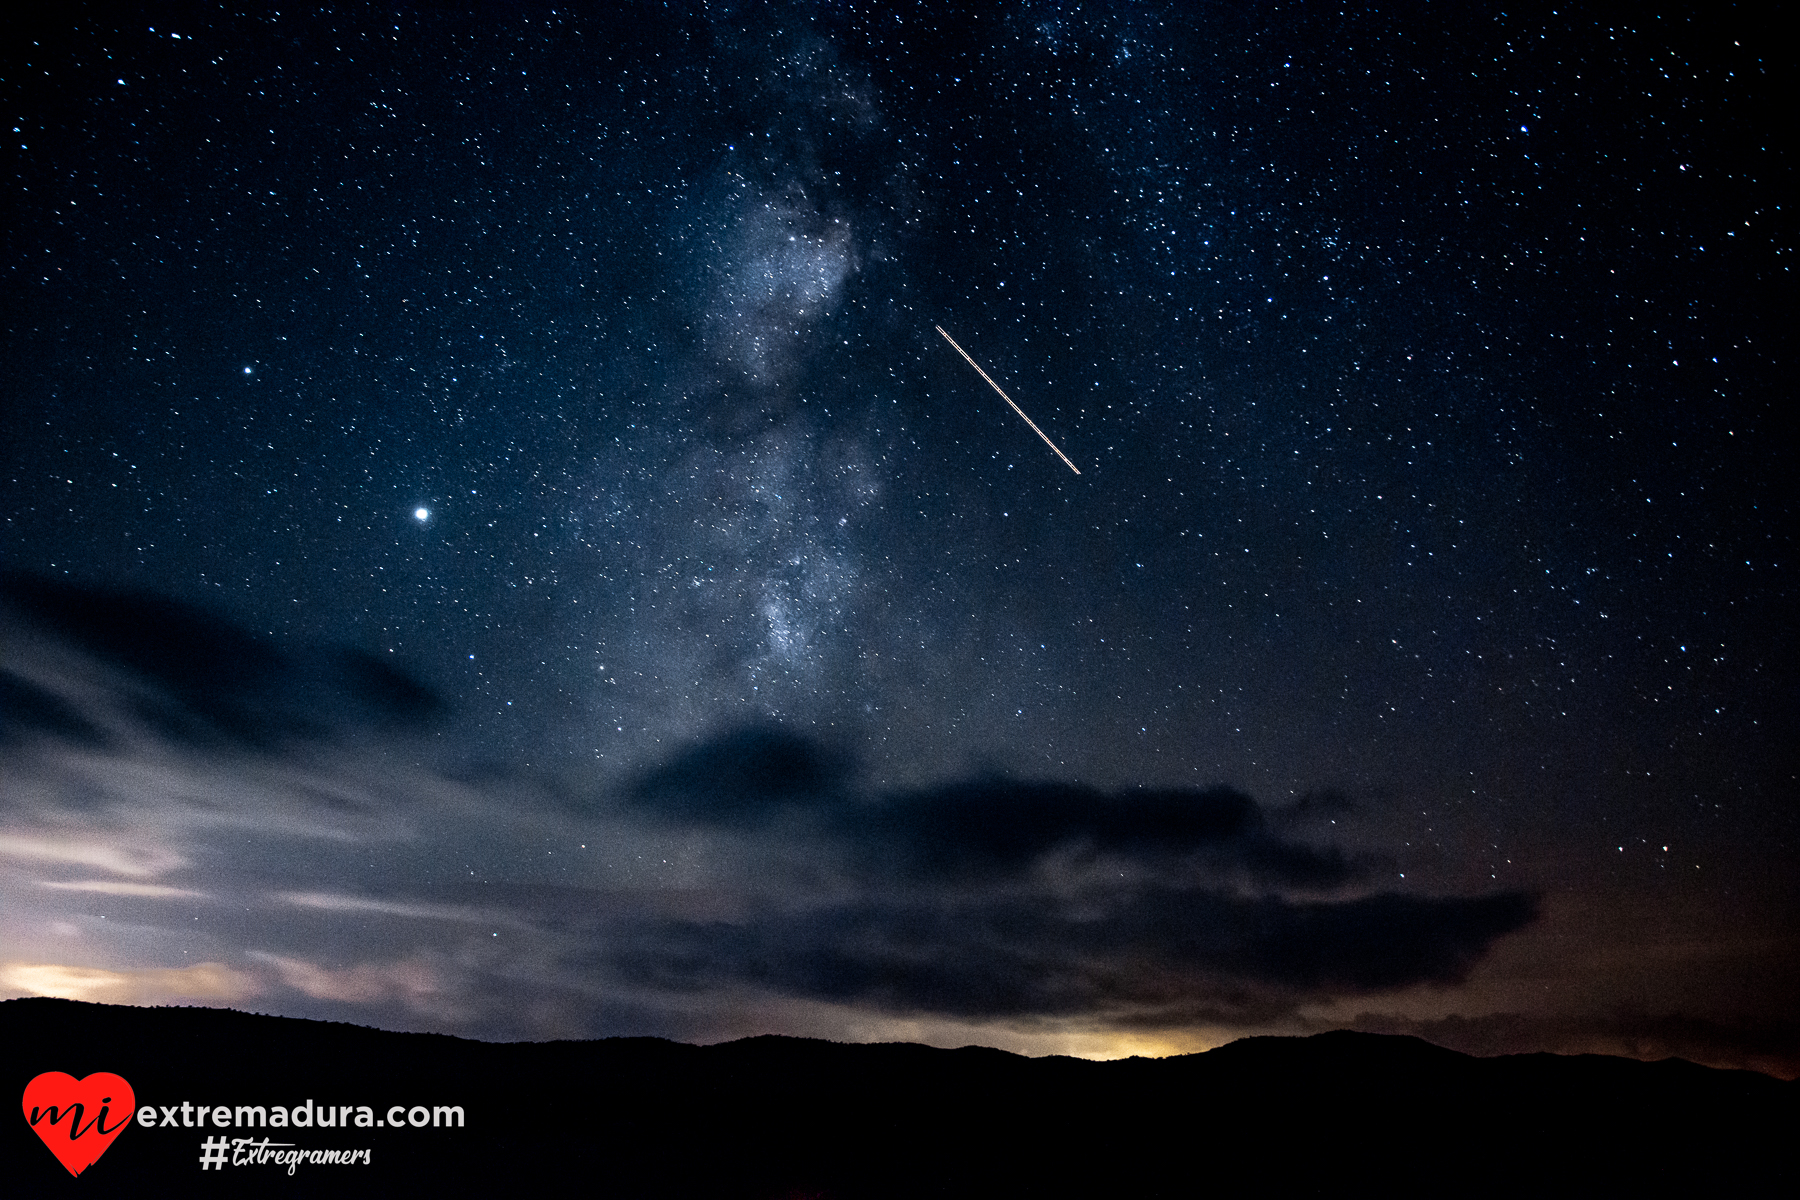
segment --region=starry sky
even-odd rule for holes
[[[1792,161],[1762,8],[1017,3],[485,5],[468,14],[383,6],[53,6],[5,41],[0,288],[6,370],[0,474],[0,994],[214,1005],[501,1039],[652,1034],[702,1041],[769,1032],[1099,1055],[1195,1051],[1250,1032],[1412,1031],[1476,1052],[1597,1050],[1799,1073],[1791,444],[1778,408],[1790,390]],[[936,332],[949,333],[1079,469],[1067,467]]]

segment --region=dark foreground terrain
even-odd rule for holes
[[[1183,1058],[1098,1063],[908,1045],[846,1045],[768,1036],[703,1048],[653,1039],[503,1045],[198,1008],[142,1009],[27,998],[0,1002],[0,1060],[12,1105],[40,1072],[117,1073],[159,1114],[156,1128],[133,1122],[80,1178],[71,1177],[18,1114],[0,1141],[0,1191],[16,1196],[267,1195],[495,1196],[561,1194],[607,1197],[1201,1196],[1218,1194],[1621,1195],[1648,1188],[1657,1194],[1794,1195],[1800,1084],[1673,1061],[1650,1064],[1604,1057],[1472,1058],[1410,1038],[1338,1033],[1304,1039],[1258,1038]],[[208,1138],[369,1152],[367,1163],[201,1167]],[[349,1109],[349,1127],[244,1128],[236,1107]],[[437,1107],[463,1109],[463,1128],[412,1124]],[[201,1106],[228,1108],[226,1129],[190,1124]]]

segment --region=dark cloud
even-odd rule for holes
[[[16,740],[27,731],[49,735],[63,740],[93,746],[104,744],[105,736],[99,728],[84,718],[73,706],[58,696],[9,671],[0,670],[0,741]]]
[[[276,733],[270,709],[288,681],[289,669],[276,650],[243,629],[198,608],[160,595],[94,587],[31,575],[9,573],[0,578],[0,598],[39,627],[52,632],[104,664],[125,669],[151,687],[134,697],[138,716],[173,740],[199,740],[210,732],[237,741],[258,743]]]
[[[665,922],[642,930],[617,963],[635,983],[699,990],[745,983],[815,999],[877,1006],[890,1011],[980,1017],[1125,1013],[1187,1008],[1197,1002],[1258,1015],[1322,996],[1458,982],[1498,937],[1525,927],[1537,913],[1534,901],[1516,892],[1472,898],[1426,898],[1387,894],[1336,901],[1298,902],[1274,896],[1244,898],[1209,890],[1148,890],[1063,904],[1044,896],[974,901],[914,899],[828,906],[802,913],[770,912],[743,922]]]
[[[716,824],[737,824],[758,819],[786,806],[811,806],[831,797],[846,778],[846,763],[816,743],[779,729],[753,728],[731,732],[690,749],[643,778],[631,791],[632,801],[664,816]]]
[[[784,812],[804,811],[827,833],[882,873],[900,872],[918,878],[983,878],[1020,872],[1056,850],[1090,858],[1117,855],[1159,865],[1191,857],[1230,867],[1274,885],[1320,888],[1338,887],[1353,880],[1357,869],[1341,852],[1280,839],[1271,833],[1263,810],[1251,797],[1232,789],[1132,789],[1109,793],[1080,785],[985,777],[865,802],[849,793],[846,760],[809,740],[778,729],[740,730],[690,749],[647,777],[630,792],[630,803],[668,818],[718,825],[745,825]]]
[[[378,720],[400,723],[420,723],[440,713],[447,707],[437,693],[393,664],[365,651],[352,647],[342,647],[323,654],[318,659],[318,682],[352,700],[363,713]]]
[[[1269,835],[1262,810],[1251,797],[1225,787],[1203,790],[1131,790],[1109,793],[1077,785],[990,778],[962,782],[893,799],[840,815],[842,832],[868,844],[883,859],[925,876],[977,876],[1022,869],[1051,851],[1067,848],[1091,855],[1117,855],[1157,862],[1193,855],[1209,856],[1215,864],[1227,861],[1267,881],[1292,886],[1328,887],[1347,883],[1355,872],[1341,853],[1278,840]]]
[[[1094,1014],[1127,1019],[1202,1006],[1267,1016],[1309,999],[1459,981],[1496,939],[1533,921],[1536,901],[1517,891],[1478,897],[1342,894],[1359,876],[1342,852],[1279,838],[1253,798],[1229,788],[1102,791],[1078,785],[987,777],[872,800],[852,793],[842,762],[806,739],[782,731],[741,731],[687,751],[632,790],[628,802],[665,820],[810,840],[822,858],[846,864],[853,880],[848,896],[797,888],[729,920],[658,919],[626,924],[615,947],[614,964],[635,985],[702,991],[748,985],[809,999],[974,1018]]]
[[[267,748],[287,740],[319,738],[351,726],[419,721],[443,707],[434,693],[396,667],[352,648],[326,647],[285,654],[267,640],[207,609],[157,594],[92,586],[18,572],[0,573],[0,600],[28,625],[81,650],[96,664],[128,673],[136,684],[115,697],[140,721],[173,743]],[[19,693],[20,703],[43,719],[35,727],[60,736],[94,737],[94,733],[77,733],[68,718],[90,724],[68,703],[32,684],[33,694]]]

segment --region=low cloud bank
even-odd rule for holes
[[[1498,939],[1529,926],[1538,909],[1525,893],[1429,897],[1377,890],[1363,864],[1334,847],[1296,839],[1250,796],[1228,788],[1105,791],[1067,781],[978,776],[899,793],[868,788],[842,749],[772,726],[723,731],[611,785],[553,787],[521,770],[460,779],[393,750],[443,707],[437,697],[390,665],[340,647],[293,650],[175,600],[9,574],[0,579],[8,735],[0,744],[0,932],[20,950],[5,979],[18,992],[137,1000],[162,996],[228,1003],[255,995],[266,1010],[495,1036],[807,1031],[802,1015],[827,1010],[875,1020],[1077,1025],[1117,1030],[1289,1019],[1309,1003],[1461,981]]]

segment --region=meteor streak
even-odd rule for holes
[[[1075,465],[1011,399],[941,326],[933,326],[949,343],[1006,402],[1073,472],[1079,475],[1080,471]]]

